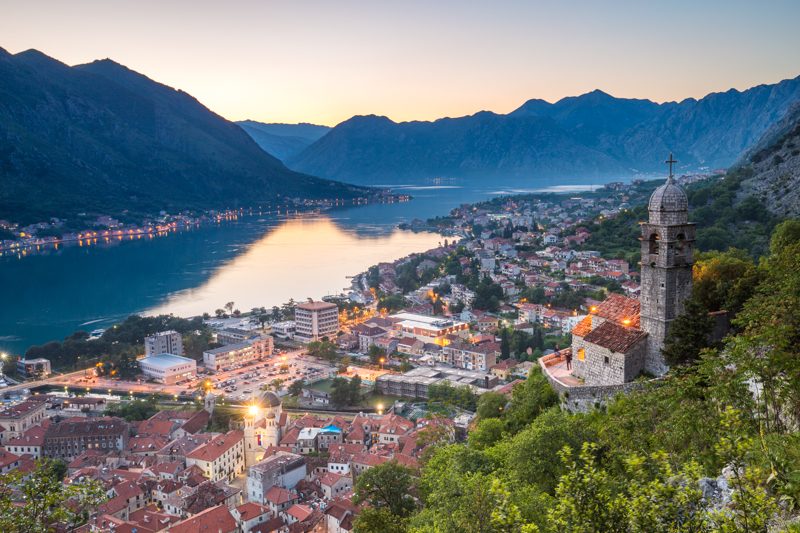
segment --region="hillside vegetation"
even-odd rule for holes
[[[537,532],[737,532],[798,531],[791,523],[800,500],[800,365],[794,349],[800,340],[800,221],[787,221],[776,227],[767,256],[758,264],[737,271],[713,267],[696,286],[698,301],[744,298],[734,321],[734,331],[719,348],[703,348],[699,358],[675,366],[664,381],[610,402],[607,407],[587,414],[571,414],[557,408],[558,399],[539,372],[515,387],[511,401],[500,410],[491,395],[482,396],[477,409],[481,414],[466,443],[440,446],[425,459],[418,477],[391,463],[371,470],[370,480],[382,480],[387,494],[398,488],[419,498],[389,505],[359,480],[355,496],[374,505],[360,514],[355,525],[360,533],[394,531],[452,533]],[[741,291],[736,276],[749,279],[747,290]]]

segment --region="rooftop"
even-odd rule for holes
[[[309,311],[317,311],[329,309],[338,309],[336,304],[323,301],[317,301],[313,302],[308,302],[295,305],[297,309],[301,309]]]
[[[139,362],[160,368],[167,369],[180,364],[197,363],[192,359],[172,354],[168,354],[164,353],[143,358]]]

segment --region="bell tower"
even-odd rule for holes
[[[641,274],[640,317],[641,329],[648,333],[648,347],[645,362],[645,371],[654,375],[662,375],[669,369],[661,352],[672,321],[684,311],[684,302],[691,295],[693,255],[695,236],[695,224],[688,222],[688,200],[682,188],[675,183],[672,166],[676,163],[671,154],[666,162],[669,166],[669,175],[665,184],[656,189],[649,200],[649,221],[641,224]]]

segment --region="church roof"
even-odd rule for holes
[[[684,212],[688,211],[688,200],[686,195],[682,188],[675,183],[674,179],[670,177],[665,184],[657,188],[650,197],[648,211],[665,212]]]
[[[584,337],[591,331],[592,325],[592,319],[591,315],[587,315],[574,327],[571,333],[575,336]]]
[[[262,394],[260,398],[260,404],[265,407],[276,407],[281,405],[281,401],[277,395],[272,392],[267,391]]]
[[[613,352],[622,353],[626,353],[638,342],[648,334],[639,329],[631,327],[622,326],[609,321],[607,321],[602,324],[590,332],[584,339],[585,341],[605,348]]]
[[[640,304],[639,300],[614,293],[611,293],[609,297],[594,309],[592,309],[592,313],[598,316],[621,325],[639,328],[640,324]]]

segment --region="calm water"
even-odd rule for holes
[[[357,274],[376,262],[391,260],[436,246],[443,238],[433,233],[416,234],[396,229],[397,223],[449,213],[450,209],[462,203],[478,201],[492,196],[565,185],[583,188],[596,183],[581,180],[509,184],[453,182],[437,180],[422,186],[396,186],[396,190],[408,192],[415,197],[410,203],[365,206],[336,211],[317,217],[287,218],[247,217],[241,220],[182,231],[163,237],[87,247],[70,246],[19,259],[11,257],[0,258],[0,350],[20,354],[30,345],[60,339],[78,329],[89,331],[109,325],[133,313],[173,313],[184,316],[212,312],[232,300],[240,310],[278,305],[292,298],[297,300],[339,292],[350,285],[346,276]]]

